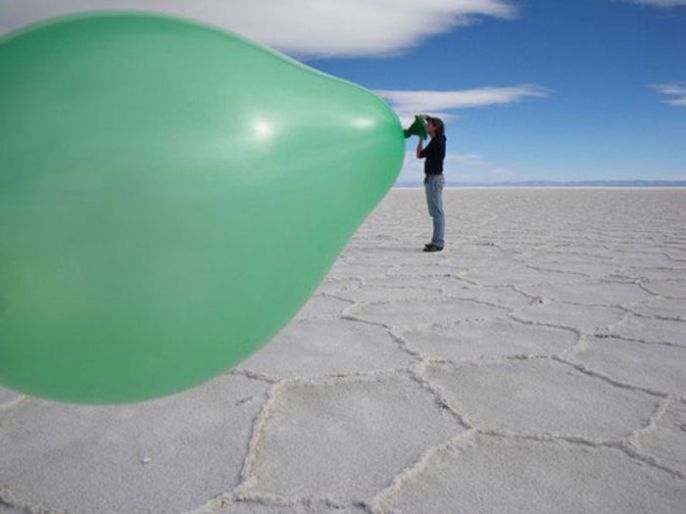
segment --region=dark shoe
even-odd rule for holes
[[[439,252],[443,250],[443,247],[436,246],[432,244],[430,244],[425,247],[423,251],[432,253],[435,252]]]
[[[427,243],[429,244],[425,244],[424,247],[424,248],[428,248],[435,245],[431,244],[433,243]]]

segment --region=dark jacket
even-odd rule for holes
[[[443,166],[446,150],[446,136],[435,136],[423,150],[419,154],[420,158],[425,158],[424,171],[426,175],[439,175],[443,173]]]

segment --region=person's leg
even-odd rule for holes
[[[434,213],[432,205],[433,199],[432,187],[431,180],[431,176],[426,175],[424,179],[424,185],[426,201],[429,215],[433,218],[433,213]],[[430,243],[424,246],[427,247],[434,243]]]
[[[445,217],[442,199],[442,193],[444,186],[444,177],[441,175],[436,176],[436,188],[435,197],[436,211],[435,209],[436,216],[433,218],[434,222],[434,232],[432,242],[434,245],[442,248],[444,245]]]
[[[428,176],[426,188],[429,211],[433,222],[433,235],[431,244],[437,247],[442,248],[444,244],[444,215],[442,201],[442,192],[444,180],[442,175]]]

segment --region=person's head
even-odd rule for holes
[[[439,118],[431,117],[427,117],[427,128],[429,134],[432,138],[438,136],[443,136],[445,132],[444,122]]]

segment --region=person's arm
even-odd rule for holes
[[[431,152],[435,151],[435,144],[433,138],[429,143],[426,148],[423,148],[423,141],[420,137],[419,140],[416,151],[416,156],[418,159],[427,157]]]

